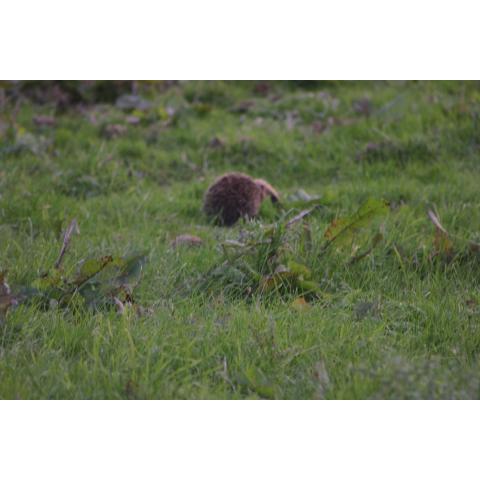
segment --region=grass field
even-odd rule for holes
[[[9,309],[0,326],[0,398],[28,398],[329,399],[480,398],[480,254],[469,242],[480,242],[480,83],[469,82],[182,82],[139,86],[141,94],[150,104],[123,105],[94,103],[58,110],[50,103],[5,101],[0,128],[0,263],[13,293],[27,286],[38,285],[38,277],[53,267],[62,245],[63,232],[74,217],[80,227],[64,257],[62,275],[72,275],[84,259],[146,252],[147,259],[133,297],[139,308],[89,307],[78,294],[64,304],[27,301]],[[216,176],[231,169],[269,180],[283,194],[283,212],[265,201],[258,219],[228,228],[215,227],[201,212],[204,190]],[[353,215],[369,199],[388,201],[388,213],[366,225],[358,235],[364,245],[377,244],[364,258],[352,250],[357,238],[345,246],[333,244],[325,253],[325,232],[333,220]],[[294,283],[267,290],[259,287],[281,265],[301,264],[314,288],[310,291]],[[285,231],[281,226],[303,208],[295,199],[319,196],[320,207]],[[202,246],[173,248],[170,243],[181,233],[201,237]],[[225,241],[245,242],[252,241],[253,254],[223,246]],[[433,209],[450,236],[441,236],[426,214]],[[280,247],[272,253],[270,232],[272,223],[278,227]],[[55,117],[53,126],[39,115]]]

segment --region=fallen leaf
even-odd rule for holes
[[[467,300],[466,301],[466,305],[471,309],[475,309],[477,307],[478,303],[476,299],[475,298],[471,298]]]
[[[51,127],[55,125],[56,121],[54,117],[45,115],[38,115],[33,117],[33,120],[36,126],[44,126]]]
[[[368,142],[363,149],[356,154],[356,160],[371,159],[380,159],[387,148],[388,148],[389,144],[385,143],[380,143]]]
[[[229,247],[234,247],[243,248],[247,247],[247,244],[236,240],[228,239],[222,243],[222,246]]]
[[[353,109],[356,113],[367,117],[370,116],[373,110],[373,105],[370,99],[366,98],[360,98],[362,99],[355,100],[352,104]]]
[[[177,248],[175,247],[184,246],[200,246],[203,242],[201,238],[197,236],[187,234],[183,234],[178,236],[172,241],[171,246]]]
[[[141,120],[138,116],[132,115],[130,115],[125,118],[125,122],[131,125],[136,125],[140,124]]]
[[[151,108],[151,103],[138,95],[130,94],[126,94],[128,95],[123,95],[118,98],[116,102],[116,107],[123,110],[136,110],[145,111]]]
[[[321,134],[327,130],[328,126],[328,124],[322,121],[316,121],[312,123],[312,128],[313,132],[317,134]]]
[[[254,93],[255,93],[262,96],[267,96],[270,91],[270,84],[267,82],[259,82],[255,84],[253,89]]]
[[[128,129],[125,125],[117,124],[112,124],[105,126],[103,130],[103,133],[105,137],[110,139],[119,137],[125,134],[128,130]]]
[[[210,148],[212,148],[217,149],[222,148],[225,146],[225,142],[221,139],[218,137],[213,137],[208,144]]]
[[[236,105],[237,106],[232,107],[231,112],[238,113],[247,113],[255,104],[255,102],[251,100],[245,100],[247,101],[243,101]]]
[[[302,312],[307,311],[311,309],[311,304],[310,304],[306,301],[304,297],[297,297],[291,304],[291,308],[292,308],[297,311]]]
[[[470,241],[469,244],[470,251],[474,253],[479,253],[480,251],[480,244],[472,241]]]

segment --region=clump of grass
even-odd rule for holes
[[[334,219],[326,229],[323,241],[317,242],[319,246],[312,257],[314,239],[307,219],[320,205],[313,206],[293,215],[290,210],[283,213],[275,223],[265,226],[260,223],[252,223],[253,228],[241,231],[239,240],[225,240],[221,245],[223,254],[218,265],[209,271],[203,278],[204,286],[208,293],[218,289],[237,297],[268,297],[278,295],[290,298],[300,295],[300,300],[319,298],[324,294],[321,284],[313,278],[311,263],[322,265],[333,249],[343,250],[349,263],[355,263],[368,256],[383,238],[382,234],[377,234],[370,240],[364,231],[376,217],[384,215],[388,210],[384,202],[370,199],[362,205],[354,214],[341,218]],[[318,200],[305,200],[306,204],[318,203]]]
[[[63,269],[64,258],[74,234],[79,232],[76,220],[72,220],[65,232],[61,249],[58,257],[52,267],[37,278],[29,286],[17,287],[12,291],[6,282],[5,273],[0,273],[0,321],[3,321],[9,308],[24,303],[34,304],[43,309],[62,307],[73,310],[83,306],[97,310],[103,308],[116,307],[122,314],[125,310],[125,305],[134,305],[133,290],[139,283],[146,258],[146,254],[137,254],[121,258],[105,255],[99,258],[90,258],[82,261],[75,274],[71,275]]]

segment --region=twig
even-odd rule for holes
[[[321,206],[317,205],[313,207],[308,209],[303,210],[298,214],[291,219],[286,223],[286,228],[288,228],[292,225],[298,222],[310,214],[315,210]]]
[[[78,225],[76,219],[73,219],[70,223],[64,234],[63,243],[61,250],[57,259],[54,265],[54,268],[58,269],[62,262],[64,256],[67,250],[74,232],[79,233]]]

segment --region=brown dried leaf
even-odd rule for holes
[[[314,133],[319,134],[320,134],[326,131],[328,127],[328,124],[325,122],[319,120],[312,123],[312,129]]]
[[[255,84],[253,89],[254,91],[257,95],[266,96],[269,94],[270,90],[270,84],[267,82],[259,82]]]
[[[116,102],[116,107],[120,109],[128,111],[133,110],[148,111],[151,107],[151,103],[138,95],[132,94],[126,94],[119,97]]]
[[[210,148],[217,149],[223,148],[225,146],[225,142],[221,139],[220,138],[215,136],[210,140],[209,144],[208,144]]]
[[[373,105],[370,99],[366,98],[362,98],[353,102],[352,106],[355,113],[366,116],[370,116],[373,110]]]
[[[197,236],[187,234],[183,234],[178,236],[172,241],[171,246],[175,248],[179,246],[200,246],[203,242],[203,240]]]
[[[104,136],[109,139],[116,138],[123,135],[127,132],[128,128],[124,125],[118,124],[110,124],[105,127],[103,131]]]
[[[470,241],[469,244],[470,251],[474,253],[480,253],[480,244],[472,241]]]
[[[304,297],[297,297],[291,304],[291,308],[299,312],[309,311],[307,310],[311,309],[311,305],[306,301]]]
[[[127,123],[131,125],[138,125],[141,121],[141,120],[138,116],[132,115],[130,115],[125,118],[126,123]]]
[[[36,126],[44,126],[51,127],[55,126],[56,121],[54,117],[45,115],[38,115],[33,117],[33,120]]]
[[[250,100],[245,100],[232,107],[231,111],[235,113],[246,113],[254,107],[255,103],[254,101]]]

